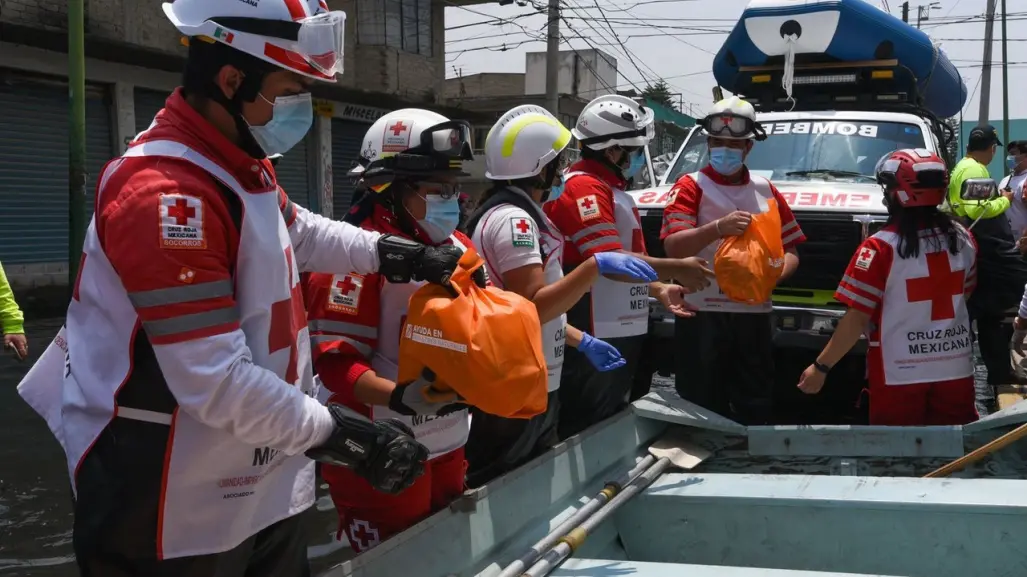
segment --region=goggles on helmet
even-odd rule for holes
[[[259,19],[244,17],[221,17],[212,19],[218,25],[240,32],[283,40],[291,45],[281,56],[300,67],[306,66],[324,75],[333,76],[343,71],[343,61],[345,18],[345,13],[340,11],[330,11],[294,21],[286,21]]]
[[[714,137],[731,138],[754,138],[759,141],[765,138],[765,133],[759,123],[748,117],[726,112],[708,116],[701,120],[700,124],[707,134]]]
[[[462,160],[473,160],[471,136],[472,131],[470,123],[463,120],[449,120],[422,131],[419,144],[404,151],[374,160],[362,159],[361,164],[367,162],[365,169],[359,175],[366,181],[376,181],[384,178],[391,179],[391,175],[426,175],[436,173],[443,173],[465,175],[462,171]]]

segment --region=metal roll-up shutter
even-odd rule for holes
[[[147,129],[156,115],[164,106],[170,92],[159,91],[141,88],[134,88],[134,100],[136,132],[141,132]]]
[[[371,125],[362,123],[332,118],[332,158],[333,190],[333,215],[335,219],[342,219],[349,209],[354,189],[353,179],[346,174],[355,165],[360,153],[362,139]]]
[[[292,201],[304,207],[311,207],[310,196],[312,175],[308,155],[309,144],[313,136],[312,132],[295,146],[283,155],[275,169],[278,182]]]
[[[67,262],[68,256],[68,212],[69,108],[67,84],[63,81],[31,77],[0,70],[0,207],[0,262],[11,263]],[[91,216],[96,183],[103,166],[112,158],[113,150],[110,104],[102,88],[88,87],[86,107],[86,212]]]

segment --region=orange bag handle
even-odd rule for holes
[[[484,266],[485,262],[473,247],[467,247],[464,253],[458,262],[458,266],[452,274],[450,278],[450,283],[457,291],[464,292],[461,290],[475,283],[471,277],[476,271]]]

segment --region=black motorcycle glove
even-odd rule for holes
[[[414,433],[403,423],[394,419],[372,421],[341,405],[330,402],[327,406],[337,426],[329,438],[323,445],[309,449],[305,454],[310,459],[351,469],[358,475],[367,480],[376,490],[390,494],[397,494],[409,487],[424,472],[424,466],[429,454],[428,450],[414,439]]]
[[[412,281],[425,281],[446,286],[462,255],[461,250],[451,244],[434,247],[425,245],[394,235],[387,235],[378,240],[379,272],[391,283],[406,283]]]

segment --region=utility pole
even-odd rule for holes
[[[546,67],[546,103],[551,113],[559,119],[559,93],[558,89],[559,73],[559,23],[560,13],[559,0],[549,0],[548,7],[548,25]]]
[[[85,106],[86,102],[85,87],[84,26],[84,0],[68,0],[68,75],[70,107],[69,130],[69,166],[68,170],[69,184],[68,208],[69,212],[68,255],[69,287],[73,289],[77,278],[86,227],[85,194],[86,181]]]
[[[981,90],[979,109],[978,125],[982,126],[988,124],[989,114],[991,75],[992,47],[993,39],[993,29],[997,0],[988,0],[985,27],[983,60],[980,84]]]
[[[902,21],[908,23],[909,19],[909,2],[907,1],[902,3]]]
[[[1008,146],[1009,138],[1009,101],[1008,70],[1007,55],[1006,0],[1001,0],[1001,28],[1002,42],[1001,46],[1002,58],[1003,107],[1003,143]],[[1003,163],[1005,174],[1009,175],[1009,170],[1005,163]]]

